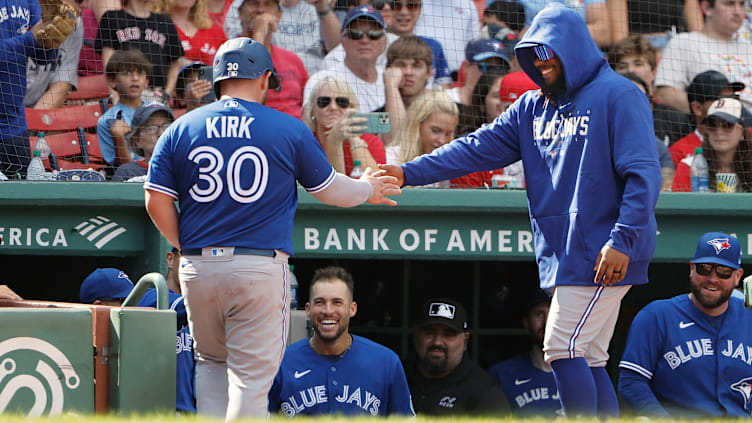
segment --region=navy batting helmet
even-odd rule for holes
[[[279,91],[281,86],[274,70],[271,56],[263,44],[246,37],[238,37],[224,42],[215,54],[213,69],[213,86],[218,99],[220,95],[218,82],[228,79],[259,79],[267,70],[272,72],[269,82],[269,88]]]

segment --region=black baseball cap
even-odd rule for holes
[[[551,303],[551,297],[548,293],[541,289],[537,289],[528,297],[526,302],[525,313],[529,312],[532,308],[541,303]]]
[[[434,324],[442,324],[458,332],[462,332],[467,331],[468,327],[467,319],[468,321],[467,313],[461,303],[447,298],[431,299],[424,303],[417,321],[415,328],[418,328]]]
[[[725,75],[715,70],[709,70],[704,72],[700,73],[695,76],[687,89],[688,100],[690,103],[694,101],[703,102],[717,99],[721,91],[726,88],[731,88],[734,93],[745,89],[745,84],[741,82],[730,82]]]

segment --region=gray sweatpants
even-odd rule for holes
[[[286,344],[290,302],[288,255],[278,250],[275,258],[250,255],[234,255],[234,247],[222,247],[222,255],[212,255],[212,247],[203,248],[202,256],[181,256],[179,275],[196,356],[196,392],[198,413],[230,420],[250,417],[263,418],[268,415],[268,393],[281,363]]]

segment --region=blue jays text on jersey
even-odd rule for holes
[[[283,361],[269,394],[269,410],[273,412],[280,411],[290,418],[296,415],[340,414],[353,415],[363,414],[376,416],[403,415],[414,415],[409,391],[403,367],[395,353],[387,348],[365,338],[354,335],[351,348],[341,357],[328,357],[317,354],[311,347],[307,338],[287,347]]]
[[[542,416],[553,417],[559,415],[564,415],[553,373],[544,371],[534,366],[528,352],[493,365],[489,370],[490,374],[498,381],[510,403],[514,414],[530,416]]]
[[[719,317],[711,317],[698,310],[686,293],[670,299],[654,301],[644,308],[634,319],[619,367],[624,371],[632,371],[649,380],[651,389],[663,407],[672,415],[751,416],[752,412],[750,404],[750,382],[752,378],[752,311],[744,308],[743,300],[730,297],[728,310]]]

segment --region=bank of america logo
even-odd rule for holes
[[[97,249],[100,249],[122,233],[126,232],[126,229],[122,227],[117,223],[104,216],[96,216],[80,223],[74,228],[80,235],[85,237],[89,241],[93,243]]]

